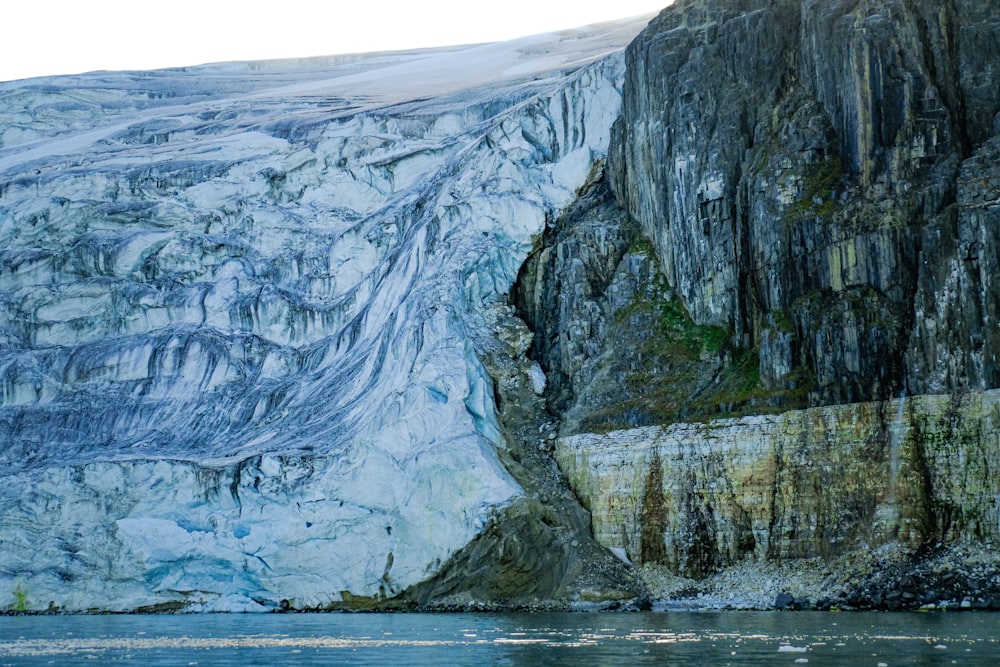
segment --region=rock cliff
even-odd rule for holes
[[[817,558],[832,560],[864,544],[872,548],[896,541],[912,549],[934,542],[968,541],[1000,545],[1000,481],[993,473],[1000,461],[1000,392],[991,391],[966,397],[930,396],[883,403],[859,403],[697,423],[683,423],[561,438],[556,447],[557,459],[586,505],[592,508],[595,537],[603,544],[623,551],[635,562],[659,562],[685,576],[698,579],[748,559],[782,561]]]
[[[727,327],[736,346],[757,351],[762,387],[772,390],[791,380],[808,382],[810,405],[891,398],[899,395],[988,389],[998,385],[991,263],[996,252],[996,150],[1000,81],[999,9],[995,3],[874,1],[806,2],[681,2],[661,14],[629,48],[623,108],[609,162],[615,192],[652,241],[665,274],[696,323]]]
[[[660,563],[673,573],[699,580],[739,564],[818,559],[824,562],[886,544],[914,551],[932,544],[996,544],[995,468],[998,449],[992,390],[997,388],[997,253],[1000,248],[1000,5],[973,1],[871,0],[681,0],[661,13],[627,49],[622,113],[615,125],[605,174],[612,192],[582,216],[557,224],[527,263],[512,297],[536,334],[533,353],[550,376],[549,405],[562,420],[555,455],[592,516],[597,539],[637,563]]]

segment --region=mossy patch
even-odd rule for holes
[[[775,330],[782,333],[794,333],[796,329],[791,313],[787,310],[775,310],[770,313],[771,319]]]
[[[658,274],[655,283],[647,293],[634,299],[630,305],[616,313],[614,325],[617,329],[637,324],[651,327],[639,353],[647,358],[679,355],[693,360],[700,358],[703,354],[716,355],[724,348],[730,335],[726,328],[710,325],[698,325],[691,318],[680,299],[673,296],[665,278]]]
[[[664,535],[667,525],[667,509],[664,495],[663,482],[662,460],[658,451],[654,450],[649,463],[649,467],[643,492],[640,541],[640,563],[667,564],[667,556]]]
[[[656,253],[651,241],[644,235],[638,232],[627,250],[627,254],[643,255],[650,257],[655,257]]]
[[[681,421],[701,421],[724,416],[777,412],[805,406],[809,388],[815,384],[802,369],[793,372],[783,388],[767,390],[761,386],[758,350],[739,348],[728,330],[722,327],[695,323],[662,275],[658,275],[653,283],[615,314],[610,327],[607,346],[602,355],[606,373],[601,381],[601,390],[591,390],[580,413],[578,430],[596,432]],[[785,312],[782,324],[790,330],[794,328],[790,316]],[[639,250],[654,257],[651,246]]]
[[[15,586],[15,588],[13,592],[14,602],[11,608],[16,612],[25,612],[28,608],[28,599],[27,592],[20,583]]]
[[[842,186],[842,164],[840,158],[836,156],[832,156],[821,162],[807,166],[803,175],[803,195],[786,209],[784,217],[788,220],[797,220],[805,218],[813,219],[818,218],[823,219],[831,217],[836,211],[838,206],[835,196],[837,189]]]

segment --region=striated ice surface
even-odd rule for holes
[[[504,445],[495,414],[492,384],[476,353],[487,336],[482,312],[506,295],[534,239],[595,173],[619,109],[620,49],[643,26],[633,21],[474,47],[289,62],[240,63],[143,73],[106,73],[0,84],[0,607],[120,610],[174,602],[202,611],[319,607],[355,595],[391,595],[429,576],[479,532],[492,511],[521,492],[496,455]]]

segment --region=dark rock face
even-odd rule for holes
[[[1000,5],[969,0],[933,1],[871,0],[690,0],[666,9],[629,48],[622,117],[616,125],[608,164],[613,190],[653,243],[664,273],[696,323],[727,327],[736,346],[757,352],[761,385],[770,390],[806,380],[812,405],[879,399],[907,393],[935,393],[993,388],[1000,382],[994,358],[998,293],[993,284],[997,269],[1000,186],[997,169],[1000,98]]]
[[[790,401],[786,392],[778,391],[767,399],[775,405],[759,405],[751,394],[753,358],[731,347],[728,332],[720,327],[694,324],[661,272],[655,252],[634,221],[613,199],[606,179],[599,180],[583,193],[577,202],[549,227],[523,267],[511,296],[519,314],[535,334],[529,353],[545,370],[547,408],[559,419],[561,435],[664,423],[725,412],[771,410]]]
[[[520,312],[535,334],[528,354],[545,368],[550,408],[564,412],[592,380],[593,370],[586,362],[597,355],[607,338],[613,312],[625,305],[635,292],[638,283],[650,276],[620,266],[624,256],[638,236],[638,225],[615,201],[606,181],[602,180],[588,189],[545,233],[541,243],[522,268],[512,297]],[[633,276],[631,284],[625,286],[619,273]]]
[[[965,0],[680,0],[659,15],[628,49],[622,113],[614,128],[604,180],[595,186],[549,228],[522,271],[511,299],[535,336],[530,353],[548,375],[547,406],[560,421],[554,456],[590,515],[596,540],[636,561],[701,581],[745,562],[836,561],[840,570],[810,592],[775,589],[765,605],[794,609],[841,606],[899,610],[936,602],[988,606],[997,593],[996,558],[991,554],[964,574],[948,563],[965,545],[990,544],[996,522],[994,408],[985,409],[1000,383],[997,365],[1000,256],[1000,4]],[[900,557],[863,557],[878,546]],[[749,418],[700,423],[719,414]],[[860,576],[854,561],[868,563]]]
[[[906,354],[910,385],[915,392],[927,393],[958,389],[978,389],[996,387],[1000,381],[996,358],[1000,335],[996,325],[1000,295],[997,282],[998,252],[1000,248],[1000,139],[994,137],[978,147],[971,157],[963,161],[957,179],[956,202],[930,220],[922,230],[919,241],[922,251],[917,297],[914,304],[915,325]]]

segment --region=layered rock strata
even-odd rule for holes
[[[913,550],[925,544],[963,541],[1000,547],[1000,481],[994,473],[1000,463],[1000,391],[958,396],[930,396],[887,402],[823,407],[785,413],[570,436],[557,439],[555,456],[577,494],[591,511],[595,536],[603,545],[623,551],[634,562],[657,562],[684,576],[699,579],[744,561],[785,561],[820,557],[830,561],[856,549],[873,549],[896,541]]]

